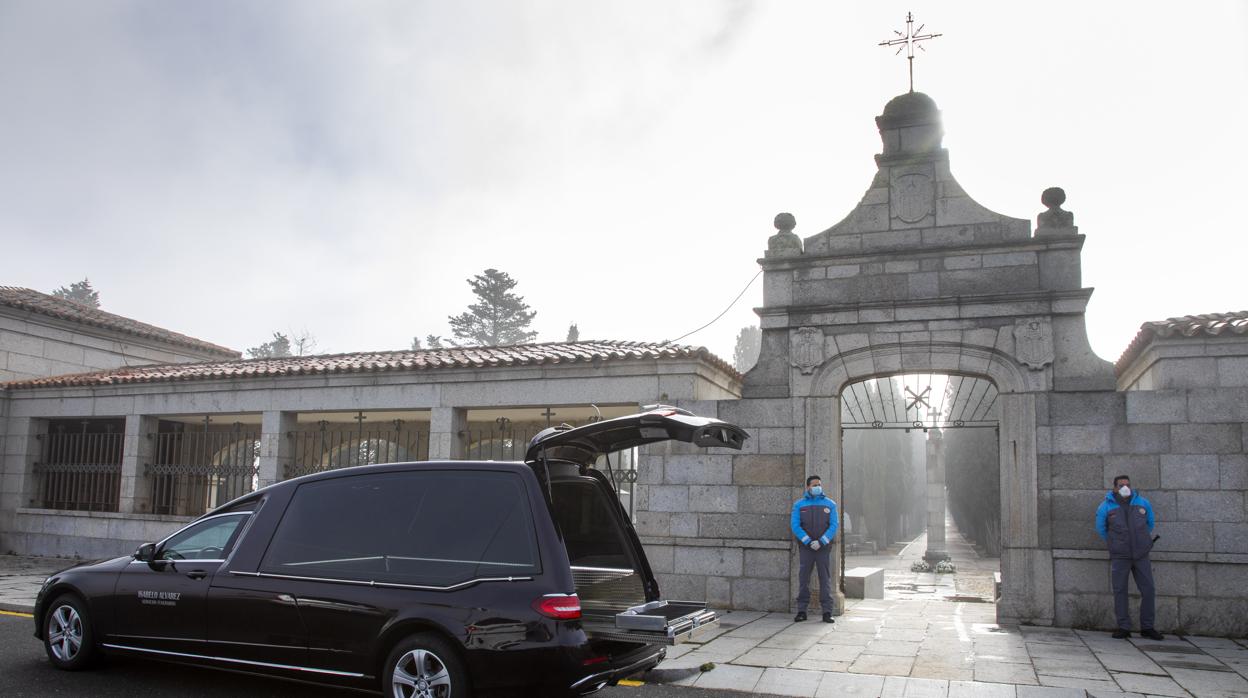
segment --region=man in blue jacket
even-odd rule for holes
[[[1096,529],[1101,538],[1107,542],[1111,566],[1111,578],[1118,629],[1112,634],[1114,638],[1125,639],[1130,637],[1131,623],[1128,600],[1128,574],[1133,575],[1141,596],[1140,611],[1140,635],[1155,640],[1161,640],[1165,637],[1154,629],[1155,613],[1155,587],[1148,556],[1153,544],[1151,534],[1155,523],[1153,510],[1149,501],[1131,488],[1129,476],[1121,475],[1114,478],[1113,487],[1106,495],[1096,513]]]
[[[823,623],[832,623],[833,602],[831,593],[830,560],[831,543],[839,527],[839,519],[836,503],[824,495],[819,476],[811,476],[807,478],[805,494],[793,504],[791,515],[791,531],[799,543],[799,592],[797,598],[798,611],[795,617],[795,622],[805,621],[810,600],[810,576],[812,565],[818,570],[822,616]]]

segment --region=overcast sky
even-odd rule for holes
[[[350,2],[0,2],[0,284],[50,290],[89,276],[107,310],[242,350],[265,341],[273,330],[310,330],[324,352],[401,349],[416,335],[449,334],[446,319],[473,300],[465,279],[491,266],[508,272],[535,311],[541,341],[562,341],[572,321],[585,339],[665,340],[684,334],[716,316],[754,276],[776,212],[791,211],[804,238],[835,224],[856,204],[870,182],[880,144],[873,117],[907,87],[905,60],[875,45],[903,27],[908,8],[939,37],[916,61],[916,89],[932,95],[942,110],[954,174],[972,197],[997,212],[1034,220],[1044,187],[1063,186],[1085,243],[1083,283],[1096,288],[1087,316],[1094,350],[1112,362],[1143,322],[1175,315],[1248,309],[1244,269],[1248,180],[1248,2],[849,3],[776,1]],[[760,280],[721,321],[688,339],[730,359],[737,330],[756,321]]]

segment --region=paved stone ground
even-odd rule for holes
[[[918,539],[893,556],[849,557],[848,565],[886,567],[886,599],[852,600],[833,626],[814,621],[793,624],[791,615],[739,611],[726,613],[716,633],[701,643],[675,646],[663,664],[644,678],[652,682],[788,696],[878,696],[954,698],[1045,698],[1167,696],[1248,696],[1248,639],[1188,638],[1113,640],[1107,633],[1036,627],[997,626],[992,603],[967,600],[966,586],[955,578],[963,574],[979,588],[995,569],[995,560],[978,558],[950,527],[950,551],[959,570],[958,576],[910,573],[908,561],[923,554],[924,540]],[[0,556],[0,610],[30,611],[41,582],[49,574],[74,563],[66,559]],[[699,666],[714,662],[715,669],[701,673]]]
[[[909,572],[910,563],[922,555],[926,542],[922,536],[893,555],[847,557],[846,566],[885,567],[885,599],[851,601],[833,626],[816,621],[793,623],[790,614],[725,613],[717,634],[701,643],[676,646],[648,681],[792,696],[929,696],[939,698],[1050,698],[1146,696],[1248,697],[1248,640],[1193,637],[1156,642],[1143,639],[1113,640],[1108,633],[1039,627],[997,626],[990,591],[996,559],[980,559],[950,524],[948,549],[958,569],[956,576]],[[716,666],[708,672],[698,671],[707,662]]]

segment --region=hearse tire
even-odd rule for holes
[[[410,636],[397,644],[388,656],[382,676],[382,693],[388,698],[470,698],[471,690],[464,663],[455,648],[443,638],[430,633],[421,633]]]
[[[56,598],[49,604],[43,622],[44,647],[51,664],[58,669],[69,671],[77,671],[89,668],[94,665],[98,653],[94,644],[94,629],[83,601],[75,595],[65,594]]]

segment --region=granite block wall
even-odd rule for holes
[[[1094,530],[1094,515],[1114,476],[1125,473],[1154,506],[1158,541],[1151,555],[1157,587],[1158,628],[1168,631],[1241,636],[1248,633],[1248,597],[1243,590],[1248,574],[1248,418],[1248,388],[1226,387],[1119,392],[1057,393],[1050,395],[1041,453],[1049,456],[1048,478],[1041,481],[1042,497],[1048,507],[1049,539],[1054,555],[1056,625],[1107,629],[1114,626],[1106,549]],[[1133,592],[1133,607],[1139,603]]]
[[[716,416],[744,427],[750,435],[742,451],[697,448],[687,444],[670,442],[646,447],[639,463],[637,527],[665,598],[703,601],[719,607],[787,611],[791,604],[791,548],[788,530],[788,511],[802,489],[804,459],[799,453],[804,442],[802,423],[801,400],[782,399],[684,403],[680,405],[702,416]]]

